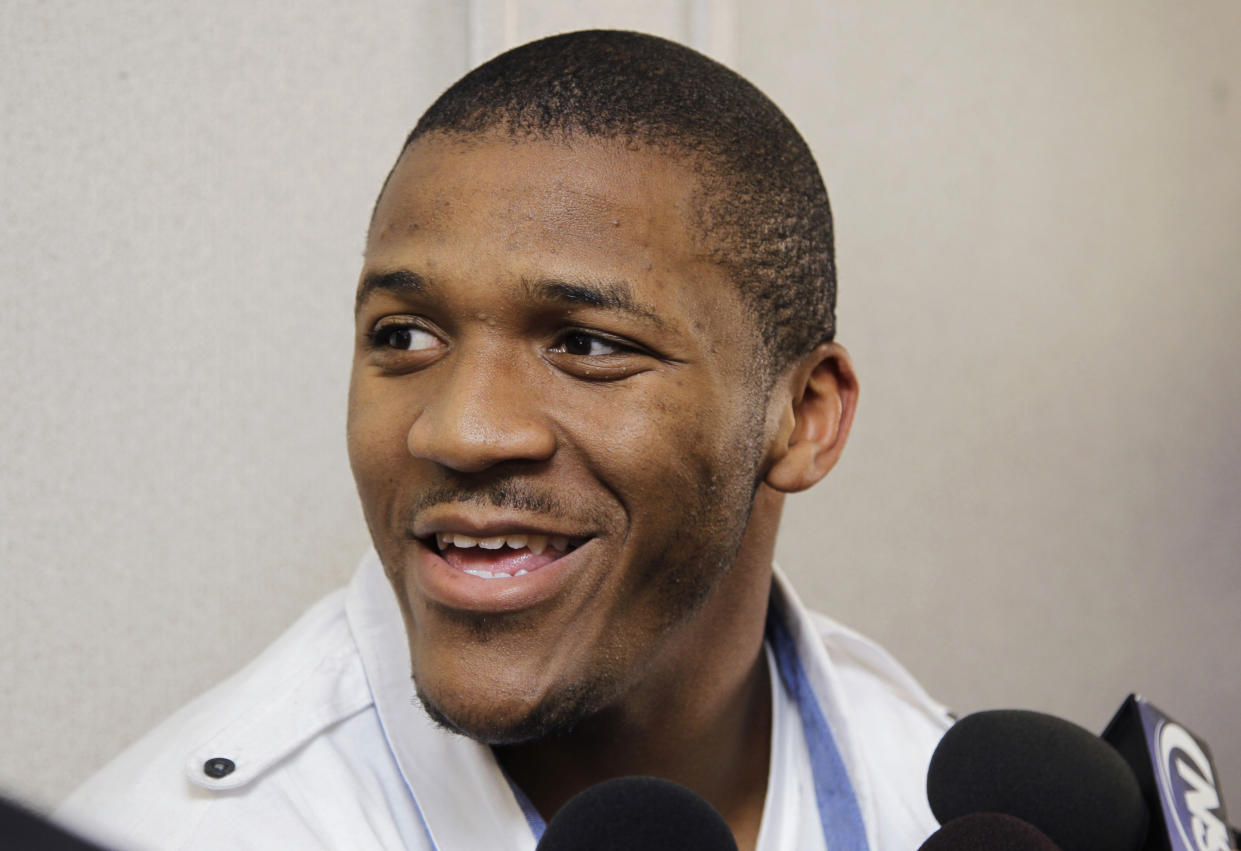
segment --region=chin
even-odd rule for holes
[[[585,683],[572,685],[533,702],[523,701],[518,695],[506,702],[500,694],[473,694],[456,691],[451,699],[434,694],[434,689],[424,687],[415,676],[414,683],[417,695],[428,716],[442,728],[490,746],[517,745],[552,738],[569,733],[580,723],[600,710],[604,704],[602,683]]]

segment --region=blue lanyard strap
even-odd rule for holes
[[[798,707],[811,762],[817,806],[826,846],[832,851],[868,851],[869,847],[858,801],[834,738],[820,706],[812,691],[792,637],[780,616],[773,607],[767,618],[766,637],[772,648],[781,680]],[[525,794],[505,773],[505,777],[537,841],[541,840],[547,824]]]
[[[774,654],[781,679],[798,708],[809,753],[820,820],[826,845],[830,851],[868,851],[869,846],[859,804],[841,755],[821,707],[813,692],[792,637],[782,618],[773,606],[769,611],[766,634]]]
[[[536,843],[542,839],[547,827],[546,822],[525,793],[501,767],[501,771],[522,811],[525,818],[534,836]]]

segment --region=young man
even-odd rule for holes
[[[742,849],[912,849],[935,827],[922,793],[927,760],[948,718],[895,662],[869,641],[806,611],[771,565],[783,494],[809,488],[829,472],[842,451],[857,400],[857,383],[846,351],[834,342],[834,273],[828,196],[807,146],[778,108],[741,77],[689,49],[647,35],[597,31],[556,36],[510,51],[465,76],[426,112],[409,138],[375,205],[357,297],[357,341],[349,404],[349,453],[376,552],[364,559],[349,589],[322,602],[248,668],[171,719],[85,786],[62,810],[71,821],[140,847],[532,848],[549,818],[575,793],[614,776],[655,775],[688,785],[722,813]]]

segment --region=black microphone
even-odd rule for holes
[[[918,851],[1063,851],[1060,847],[1042,832],[1025,821],[1009,815],[988,812],[965,815],[948,821],[919,847]]]
[[[1113,747],[1083,728],[1053,716],[1025,710],[989,710],[964,717],[948,730],[932,755],[926,782],[930,808],[941,824],[971,813],[1003,813],[1031,823],[1065,851],[1139,851],[1145,838],[1149,819],[1142,793],[1131,768]]]
[[[680,784],[652,777],[622,777],[592,786],[570,799],[550,821],[535,851],[632,851],[637,848],[648,851],[738,851],[730,829],[720,814],[704,799]]]
[[[12,851],[104,851],[103,847],[69,832],[44,817],[15,802],[0,798],[0,847]]]
[[[1117,750],[1133,771],[1151,812],[1151,828],[1142,851],[1228,851],[1239,841],[1235,830],[1228,829],[1225,809],[1218,785],[1218,776],[1207,745],[1187,729],[1150,703],[1137,695],[1131,693],[1101,735]]]

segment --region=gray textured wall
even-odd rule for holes
[[[860,415],[844,463],[815,493],[791,502],[779,555],[812,604],[885,641],[939,696],[965,710],[1010,704],[1041,708],[1099,729],[1128,690],[1137,688],[1210,740],[1235,807],[1241,807],[1241,686],[1233,671],[1241,640],[1241,450],[1238,446],[1241,291],[1241,4],[1131,2],[773,2],[589,3],[477,0],[456,4],[370,0],[355,4],[7,1],[0,21],[4,218],[1,253],[0,569],[4,574],[0,789],[48,805],[168,712],[245,662],[314,599],[345,580],[366,540],[342,448],[352,289],[369,205],[405,131],[433,96],[477,59],[542,32],[593,24],[639,27],[687,40],[740,68],[785,107],[819,155],[838,216],[842,341],[853,350],[864,385]]]

